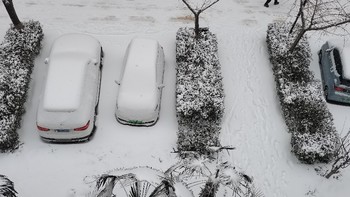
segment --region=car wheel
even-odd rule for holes
[[[86,142],[89,142],[91,140],[95,133],[97,128],[96,124],[97,116],[96,109],[95,112],[93,123],[93,128],[91,134],[86,138]]]
[[[322,58],[322,51],[321,49],[318,53],[319,60],[319,64],[321,64]]]
[[[104,52],[102,47],[100,48],[101,52],[101,58],[105,57],[104,56]]]
[[[325,86],[324,89],[324,95],[327,101],[328,95],[328,86]]]
[[[97,101],[95,107],[95,116],[99,115],[98,114],[98,109],[100,97],[101,91],[102,74],[102,70],[100,70],[99,73],[99,84],[97,96]]]
[[[100,51],[101,49],[100,56],[100,68],[102,71],[103,64],[104,52],[102,48],[101,46],[101,48]]]

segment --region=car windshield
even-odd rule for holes
[[[350,86],[350,80],[348,80],[343,77],[343,73],[342,64],[340,53],[338,49],[336,48],[334,48],[333,51],[334,62],[336,67],[336,69],[338,72],[340,76],[339,77],[340,83],[347,86]]]

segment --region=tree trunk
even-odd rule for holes
[[[16,13],[12,0],[2,0],[3,3],[6,9],[13,24],[16,29],[20,29],[24,27],[23,26]]]
[[[297,45],[305,33],[306,31],[305,29],[301,29],[293,43],[289,50],[289,52],[290,52],[292,53],[295,49]]]
[[[295,26],[300,16],[300,12],[299,12],[293,24],[292,25],[291,30],[290,28],[289,34],[291,34],[292,33]]]
[[[199,23],[199,14],[201,13],[197,13],[196,15],[195,13],[195,38],[198,39],[200,38],[200,34]]]
[[[302,7],[306,7],[305,6],[307,2],[307,0],[303,0],[305,1],[302,3],[301,8],[300,8],[296,18],[289,32],[290,35],[292,33],[295,26],[301,14],[303,8]]]

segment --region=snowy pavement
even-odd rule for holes
[[[9,177],[15,183],[15,187],[21,197],[41,196],[64,197],[83,196],[91,190],[93,177],[117,168],[147,165],[164,171],[178,160],[172,152],[176,145],[177,124],[175,114],[175,37],[177,29],[182,26],[193,26],[190,13],[180,0],[159,0],[149,1],[133,0],[105,1],[91,0],[28,0],[14,2],[19,17],[23,20],[33,19],[41,22],[45,34],[42,51],[36,60],[35,68],[21,128],[19,132],[22,145],[20,149],[13,153],[0,155],[0,173]],[[316,174],[313,166],[300,164],[290,152],[290,137],[283,119],[275,90],[275,84],[265,44],[267,24],[276,20],[284,20],[293,1],[283,1],[277,6],[271,5],[268,9],[263,7],[264,0],[223,0],[202,14],[200,21],[201,26],[209,26],[211,31],[218,36],[220,62],[222,66],[224,89],[226,94],[224,119],[221,134],[222,144],[237,147],[225,158],[234,163],[249,175],[253,176],[256,184],[267,197],[299,197],[306,196],[329,197],[347,197],[349,192],[350,173],[345,170],[339,180],[328,180]],[[44,63],[53,40],[62,33],[79,32],[91,34],[100,40],[105,52],[101,94],[96,134],[90,142],[81,144],[51,144],[43,143],[36,132],[35,120],[37,106],[44,83],[47,69]],[[114,114],[117,86],[114,82],[118,78],[125,50],[130,40],[136,36],[157,39],[164,48],[166,64],[164,88],[159,122],[153,127],[143,128],[120,125],[115,119]],[[349,130],[350,107],[329,105],[339,132]],[[314,36],[310,41],[314,60],[311,68],[319,78],[316,52],[327,38],[309,34]],[[0,36],[3,37],[10,21],[4,8],[0,5]],[[315,195],[306,195],[309,191]]]

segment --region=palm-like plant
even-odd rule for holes
[[[169,197],[176,197],[175,193],[174,192],[174,188],[168,181],[164,180],[148,195],[149,190],[151,185],[149,182],[145,181],[139,182],[141,181],[137,181],[131,186],[131,190],[129,194],[129,197],[162,197],[160,196]]]
[[[122,171],[127,173],[118,175],[103,175],[98,178],[95,191],[89,196],[93,197],[114,197],[113,190],[117,190],[120,189],[126,196],[131,197],[176,197],[174,190],[173,184],[162,172],[147,167],[142,168],[124,169]],[[152,170],[151,173],[157,176],[156,181],[154,177],[153,178],[149,177],[150,180],[146,180],[141,176],[137,174],[141,171],[149,173],[148,170]],[[133,170],[133,173],[129,172]]]
[[[253,184],[253,179],[243,173],[238,171],[235,167],[227,162],[223,162],[218,164],[211,163],[209,159],[203,158],[196,159],[190,159],[184,160],[170,168],[166,173],[171,174],[175,174],[185,181],[189,187],[194,187],[204,185],[199,193],[199,197],[214,197],[218,192],[221,187],[221,189],[223,194],[227,195],[227,194],[232,192],[231,197],[262,197],[263,195]]]
[[[243,173],[238,171],[235,167],[227,162],[218,163],[213,163],[210,159],[203,157],[194,159],[186,159],[170,167],[167,171],[163,172],[147,167],[127,169],[120,170],[114,175],[102,175],[97,181],[95,194],[90,197],[114,197],[113,190],[118,191],[118,196],[123,193],[129,197],[174,197],[178,196],[187,197],[194,197],[192,189],[197,192],[199,197],[215,197],[218,192],[221,196],[244,197],[262,197],[263,195],[253,184],[253,179]]]
[[[17,193],[14,188],[14,183],[5,176],[4,175],[0,175],[0,197],[17,197]]]

